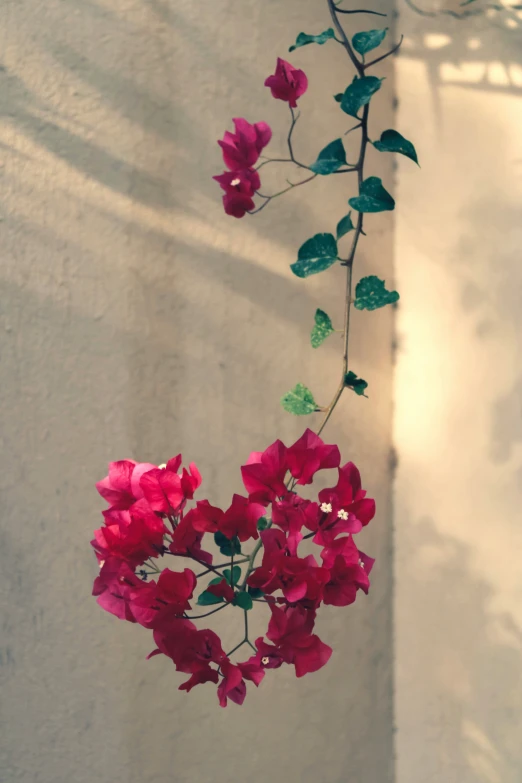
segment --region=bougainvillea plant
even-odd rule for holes
[[[309,165],[295,158],[292,137],[300,114],[295,111],[309,84],[305,73],[280,57],[265,83],[273,97],[289,105],[288,156],[271,158],[261,155],[272,139],[269,124],[238,118],[219,142],[226,171],[215,178],[223,190],[224,212],[236,218],[257,214],[275,198],[322,175],[355,173],[358,189],[348,202],[351,209],[337,224],[335,233],[317,233],[300,247],[290,270],[302,279],[338,264],[347,268],[341,380],[328,406],[318,406],[311,391],[300,382],[282,398],[283,409],[297,416],[318,413],[322,416],[315,432],[310,428],[290,447],[277,440],[262,452],[253,451],[241,469],[245,495],[235,494],[226,511],[203,499],[194,499],[203,479],[194,463],[182,468],[181,454],[161,466],[127,460],[110,463],[108,476],[96,485],[107,504],[102,527],[95,531],[92,543],[100,568],[92,591],[102,609],[151,631],[154,645],[149,657],[161,655],[171,659],[176,669],[188,677],[178,688],[187,691],[204,682],[216,684],[219,704],[226,707],[228,699],[241,705],[245,697],[247,680],[259,686],[267,671],[293,664],[297,678],[318,670],[328,662],[333,650],[314,633],[316,615],[322,605],[345,607],[353,603],[359,591],[368,592],[373,559],[359,550],[354,537],[375,515],[375,504],[362,487],[359,471],[352,462],[342,463],[338,447],[326,443],[319,437],[345,389],[364,396],[367,385],[348,365],[350,308],[373,310],[395,302],[400,296],[374,274],[360,279],[352,292],[353,265],[365,215],[394,209],[394,201],[377,176],[364,174],[368,143],[380,151],[400,153],[417,162],[415,147],[396,130],[385,129],[378,140],[369,139],[368,118],[372,96],[381,88],[382,79],[368,71],[397,50],[398,45],[369,60],[368,54],[383,44],[388,28],[365,30],[349,38],[341,22],[345,15],[379,13],[341,8],[334,0],[326,0],[333,26],[318,34],[300,33],[290,51],[311,44],[342,45],[355,71],[344,92],[333,97],[342,112],[354,121],[345,133],[360,132],[359,154],[355,163],[348,163],[342,137],[331,141]],[[232,606],[244,613],[244,636],[233,649],[226,651],[217,633],[195,623]],[[272,195],[262,195],[260,169],[272,163],[294,164],[306,174],[301,180]],[[334,330],[330,316],[317,308],[310,345],[316,349]],[[336,481],[309,499],[302,496],[302,488],[312,484],[317,471],[336,470]],[[249,612],[261,605],[269,616],[266,632],[253,641],[249,635]],[[303,541],[316,545],[318,557],[304,553]],[[210,539],[220,552],[217,563],[206,547]],[[173,563],[193,566],[178,570],[169,567]],[[350,245],[344,255],[340,249],[343,240]]]

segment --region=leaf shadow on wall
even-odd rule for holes
[[[416,605],[423,607],[423,621],[407,627],[407,636],[398,639],[398,689],[408,693],[407,714],[399,715],[402,730],[413,744],[412,755],[418,759],[414,768],[420,769],[425,748],[421,739],[427,731],[439,738],[435,747],[444,747],[444,755],[439,758],[441,778],[450,772],[471,771],[477,783],[517,783],[522,762],[522,749],[520,743],[520,706],[522,702],[522,632],[509,612],[498,611],[494,608],[496,592],[487,575],[478,572],[474,565],[472,548],[455,537],[439,532],[436,521],[427,515],[413,524],[403,519],[401,560],[398,564],[404,589],[415,588]],[[419,726],[409,724],[409,715],[425,715],[427,702],[431,717],[429,725],[420,728],[419,742],[415,740]],[[443,632],[435,620],[443,617]],[[410,677],[415,683],[415,689],[408,687]],[[429,681],[424,679],[426,671],[430,673]],[[438,704],[444,705],[443,712],[438,710]]]

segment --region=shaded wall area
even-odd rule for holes
[[[520,262],[522,185],[522,19],[514,9],[485,12],[460,20],[437,11],[457,9],[456,5],[439,6],[416,3],[417,12],[404,6],[398,21],[406,36],[398,64],[398,128],[417,142],[421,171],[399,166],[397,230],[395,240],[398,285],[402,295],[398,319],[398,350],[395,433],[398,456],[395,512],[396,572],[395,603],[397,752],[397,779],[402,783],[457,780],[463,783],[514,783],[521,779],[522,681],[522,540],[521,517],[522,437],[521,335],[522,267]]]
[[[269,122],[275,130],[270,152],[282,154],[289,121],[286,106],[271,99],[262,82],[302,29],[320,31],[329,25],[325,3],[298,0],[251,2],[168,0],[26,0],[4,4],[0,40],[0,245],[2,249],[0,315],[2,449],[0,571],[3,613],[0,647],[2,776],[21,783],[203,783],[220,780],[386,783],[392,780],[390,473],[392,311],[353,314],[353,367],[370,383],[370,400],[347,395],[327,433],[361,468],[368,491],[377,499],[380,513],[361,543],[377,560],[371,596],[345,611],[325,611],[318,633],[336,649],[328,668],[299,682],[283,669],[248,697],[243,708],[219,710],[214,692],[204,687],[187,696],[177,690],[180,679],[166,659],[144,660],[152,645],[148,633],[103,614],[89,594],[97,566],[87,544],[103,507],[92,484],[104,475],[107,461],[129,456],[161,463],[179,451],[198,464],[205,480],[201,496],[223,505],[240,486],[239,464],[278,437],[291,443],[305,425],[280,411],[278,398],[299,380],[311,386],[319,399],[329,400],[337,383],[341,349],[335,338],[315,353],[307,342],[316,306],[341,319],[342,270],[334,269],[305,283],[290,274],[297,247],[313,233],[333,229],[355,187],[343,177],[314,182],[252,220],[236,221],[222,214],[219,189],[210,177],[222,168],[216,142],[235,115]],[[308,160],[347,126],[332,97],[353,78],[341,49],[331,44],[294,53],[293,58],[311,77],[295,148]],[[381,215],[368,221],[369,235],[362,245],[358,273],[377,273],[391,282],[392,219]],[[393,75],[383,67],[387,88],[375,99],[373,135],[392,124]],[[383,155],[377,169],[391,190],[391,161]]]

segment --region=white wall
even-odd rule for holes
[[[386,783],[392,779],[391,559],[388,461],[391,429],[392,311],[354,314],[353,367],[369,381],[369,400],[347,395],[327,432],[358,465],[380,510],[363,543],[377,559],[371,596],[345,611],[326,611],[318,631],[336,650],[328,668],[301,681],[280,670],[247,699],[243,708],[220,709],[210,686],[187,695],[176,690],[181,680],[167,660],[143,660],[151,648],[150,634],[103,614],[89,594],[96,567],[88,543],[103,506],[93,489],[110,459],[128,456],[161,462],[180,451],[199,464],[209,499],[222,504],[240,487],[239,466],[252,449],[260,449],[279,436],[291,442],[305,426],[279,409],[279,396],[300,379],[326,401],[338,382],[340,346],[333,339],[316,353],[307,344],[316,306],[341,317],[341,269],[304,283],[288,270],[299,245],[313,233],[331,228],[344,213],[354,186],[342,177],[313,183],[252,220],[235,221],[222,215],[219,188],[210,178],[221,169],[217,140],[236,115],[271,121],[276,131],[271,149],[282,151],[288,122],[285,105],[273,101],[262,83],[300,30],[320,31],[329,25],[325,2],[294,0],[45,0],[4,1],[0,34],[1,281],[0,318],[2,444],[0,578],[2,592],[0,777],[10,783],[199,783],[245,780],[278,783]],[[311,84],[295,145],[309,160],[347,126],[332,98],[353,76],[341,49],[331,45],[294,54],[293,59],[309,72]],[[358,271],[391,278],[392,217],[370,218]],[[392,72],[383,68],[387,87],[375,100],[375,135],[391,124]],[[391,182],[391,156],[380,156],[378,172]]]
[[[398,64],[397,90],[399,97],[397,128],[417,143],[421,171],[406,161],[399,166],[397,225],[395,240],[397,283],[402,296],[398,319],[398,356],[395,395],[395,436],[398,458],[394,518],[396,554],[395,597],[397,760],[397,783],[519,783],[522,775],[522,394],[521,368],[522,348],[522,39],[519,16],[505,12],[471,19],[424,18],[403,6],[397,26],[407,34]]]

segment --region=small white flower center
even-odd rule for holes
[[[331,513],[332,511],[332,505],[329,503],[325,503],[322,503],[320,507],[320,510],[325,513]]]
[[[236,186],[240,184],[241,182],[242,181],[238,178],[235,178],[235,179],[231,181],[231,186]]]
[[[105,560],[103,560],[99,562],[99,567],[100,569],[104,566],[105,562]]]
[[[270,657],[266,656],[261,659],[261,663],[264,665],[266,665],[268,664],[270,659],[268,658]]]
[[[361,558],[360,560],[359,558],[359,566],[362,568],[364,568],[364,563]]]
[[[166,463],[163,463],[158,466],[159,469],[166,469]]]
[[[343,509],[340,509],[338,513],[338,518],[342,520],[348,520],[348,516],[349,516],[347,511]]]

